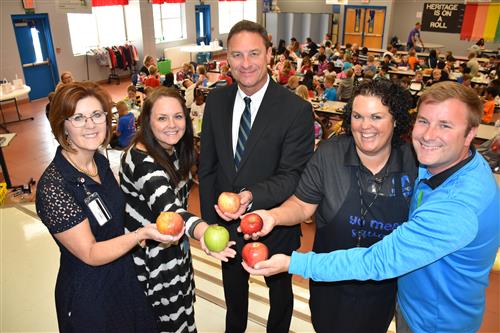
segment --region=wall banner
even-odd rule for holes
[[[424,31],[451,33],[460,33],[464,15],[465,8],[465,4],[453,3],[425,3],[424,6],[422,16],[422,23],[421,30]]]

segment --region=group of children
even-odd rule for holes
[[[177,82],[180,82],[179,86],[174,84],[174,73],[166,74],[162,83],[158,70],[152,57],[147,56],[141,69],[139,82],[143,86],[141,90],[144,94],[144,100],[157,87],[161,85],[178,89],[184,93],[185,102],[186,108],[190,109],[194,134],[198,136],[201,132],[201,126],[205,105],[205,93],[201,88],[208,86],[208,79],[206,69],[204,65],[198,65],[195,72],[193,64],[188,63],[184,63],[182,67],[176,74],[175,78]],[[122,149],[128,146],[135,134],[137,121],[143,102],[141,95],[135,85],[130,85],[127,89],[127,96],[122,100],[116,103],[116,107],[118,115],[117,125],[114,127],[113,136],[110,144],[113,149]],[[233,84],[228,65],[224,64],[220,68],[221,73],[218,78],[219,81],[223,80],[228,84]]]
[[[468,61],[459,64],[449,50],[442,60],[435,50],[431,50],[427,59],[419,59],[414,48],[409,50],[408,54],[401,54],[390,44],[379,60],[369,54],[366,47],[361,48],[356,44],[347,44],[343,50],[338,42],[332,46],[331,40],[326,40],[317,48],[311,48],[309,39],[304,45],[301,52],[297,39],[292,38],[289,46],[285,48],[282,40],[269,67],[269,71],[276,81],[293,91],[302,83],[308,90],[309,98],[316,98],[329,101],[348,101],[359,82],[366,79],[388,79],[399,82],[413,95],[415,103],[418,98],[418,91],[439,82],[450,80],[452,76],[459,83],[469,87],[473,87],[473,78],[478,75],[479,65],[474,52],[470,52]],[[497,86],[500,62],[493,56],[481,69],[491,80],[489,87],[479,86],[474,87],[483,98],[485,105],[484,123],[490,123],[496,100],[498,105],[499,92],[497,87],[493,88],[491,86]],[[415,75],[411,78],[400,78],[396,75],[390,75],[389,71],[403,68],[414,71]],[[425,82],[423,76],[430,76]],[[313,78],[307,80],[308,75]]]

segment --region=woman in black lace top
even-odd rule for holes
[[[131,257],[128,252],[146,239],[151,239],[168,244],[178,239],[171,236],[161,235],[153,224],[124,235],[123,219],[125,203],[106,158],[97,151],[98,147],[109,142],[111,123],[111,100],[109,95],[94,83],[71,83],[63,87],[57,92],[51,105],[50,122],[53,133],[60,144],[53,160],[42,175],[37,188],[36,208],[39,216],[54,238],[61,252],[60,266],[55,289],[56,308],[60,332],[156,332],[157,328],[150,307],[136,278]]]

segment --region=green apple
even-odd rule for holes
[[[225,227],[216,225],[210,225],[206,230],[204,234],[204,240],[205,244],[210,251],[215,252],[220,252],[226,248],[230,238],[228,230]]]

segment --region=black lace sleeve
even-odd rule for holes
[[[38,184],[36,198],[36,207],[37,213],[41,220],[46,226],[52,234],[60,233],[69,229],[82,222],[86,217],[82,209],[71,194],[64,187],[64,179],[52,163],[43,174]]]

